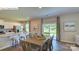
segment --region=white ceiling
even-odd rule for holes
[[[64,14],[73,13],[77,12],[78,13],[79,12],[79,8],[77,7],[45,7],[41,8],[35,7],[19,7],[18,9],[8,10],[10,9],[5,10],[7,9],[3,10],[0,10],[0,18],[6,20],[7,20],[11,21],[9,20],[13,21],[11,20],[18,21],[24,21],[22,20],[29,18],[27,17],[32,18],[40,18],[48,16],[56,16]]]

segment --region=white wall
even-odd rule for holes
[[[30,20],[30,32],[35,33],[41,33],[41,19],[32,19],[34,20]],[[37,29],[34,29],[35,28]]]
[[[44,18],[43,20],[43,24],[44,24],[48,23],[46,24],[55,23],[57,22],[57,18],[55,17],[47,17],[49,18]]]
[[[43,18],[43,20],[39,19],[32,19],[30,22],[30,31],[33,32],[41,33],[42,31],[42,24],[45,24],[56,23],[57,19],[56,17],[46,17],[48,18]],[[38,29],[35,30],[32,28],[36,27]]]
[[[0,20],[0,25],[4,25],[6,29],[7,28],[13,28],[13,24],[14,25],[16,26],[21,25],[21,24],[17,22],[5,21],[1,19]]]
[[[61,16],[60,17],[60,29],[61,33],[60,31],[61,37],[61,41],[65,42],[74,43],[75,41],[75,35],[79,34],[79,13],[74,13],[76,14],[69,14]],[[76,31],[74,32],[68,32],[64,31],[64,23],[66,22],[75,22],[76,24]]]

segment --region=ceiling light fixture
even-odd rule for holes
[[[43,7],[38,7],[41,9]]]

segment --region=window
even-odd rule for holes
[[[26,22],[25,29],[26,27],[26,32],[29,32],[29,22],[30,21]]]
[[[52,35],[56,36],[56,23],[52,24],[43,24],[43,34],[47,37],[52,36]]]

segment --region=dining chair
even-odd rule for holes
[[[42,51],[47,51],[48,49],[48,42],[45,42],[43,46],[42,47]],[[44,35],[42,34],[38,36],[40,37],[40,41],[41,39],[45,40],[46,39]]]
[[[42,51],[48,51],[48,42],[46,42],[43,46]]]
[[[22,40],[20,40],[20,44],[22,47],[23,51],[39,51],[41,49],[39,47],[33,44],[26,43],[26,41]]]
[[[20,44],[24,52],[25,51],[32,51],[32,49],[28,46],[30,45],[26,44],[26,42],[22,40],[20,40]]]
[[[15,37],[12,37],[10,38],[12,42],[12,46],[15,47],[19,44],[19,41],[17,40],[20,40]]]
[[[49,51],[52,51],[53,49],[53,42],[52,44],[53,40],[53,37],[55,36],[52,36],[48,41],[48,47]]]

